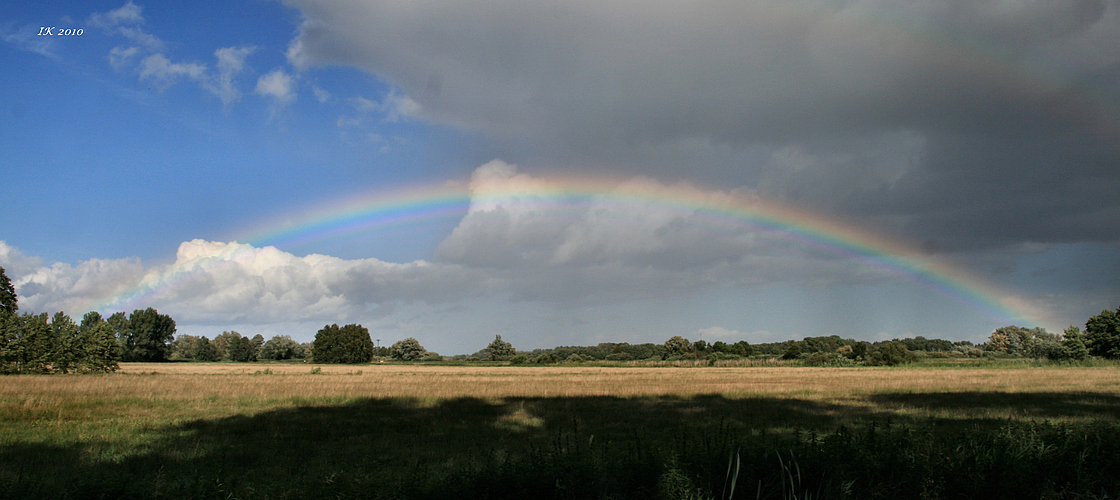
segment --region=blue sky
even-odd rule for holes
[[[336,2],[293,0],[214,2],[47,2],[0,6],[0,197],[0,264],[14,281],[23,311],[82,313],[93,308],[153,306],[177,319],[180,333],[212,336],[228,329],[309,340],[322,324],[360,322],[386,342],[412,336],[441,354],[474,353],[498,333],[522,349],[609,341],[661,342],[672,335],[761,342],[830,334],[869,340],[919,335],[977,342],[1009,322],[1058,329],[1120,304],[1120,72],[1120,5],[1092,0],[1039,4],[851,1],[711,3],[683,10],[674,2]],[[1013,317],[874,269],[863,260],[813,252],[792,241],[762,244],[752,229],[701,232],[687,212],[616,227],[588,207],[543,219],[532,218],[535,188],[570,185],[598,188],[605,197],[636,185],[665,199],[766,199],[894,244],[903,257],[986,287],[985,295],[1031,317]],[[297,245],[250,239],[282,224],[307,222],[362,198],[368,205],[423,186],[478,193],[497,188],[506,198],[495,212],[463,205],[461,215],[350,233]],[[82,35],[39,35],[48,28],[82,30]]]

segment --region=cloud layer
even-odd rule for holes
[[[342,4],[317,0],[288,0],[306,16],[287,54],[297,69],[335,63],[361,68],[400,88],[413,103],[410,114],[484,135],[500,150],[525,151],[535,161],[628,168],[664,177],[680,176],[684,168],[695,181],[754,186],[769,196],[830,212],[860,218],[941,249],[968,250],[1032,242],[1117,241],[1120,228],[1100,225],[1120,214],[1119,180],[1110,174],[1120,162],[1120,124],[1115,103],[1120,92],[1120,3],[1102,0],[1071,0],[1058,2],[829,0],[782,2],[519,2],[495,0],[468,3],[380,1]],[[1098,203],[1082,204],[1070,192],[1088,196]]]
[[[146,268],[136,259],[83,261],[76,266],[61,263],[47,266],[7,245],[0,246],[0,264],[9,269],[24,307],[30,310],[128,309],[152,306],[193,323],[270,323],[280,321],[351,321],[385,316],[400,305],[419,303],[435,306],[481,298],[517,302],[536,302],[560,309],[648,300],[676,300],[681,297],[748,286],[828,286],[873,283],[905,283],[890,272],[853,260],[831,255],[743,227],[707,225],[697,221],[694,205],[665,203],[656,200],[735,200],[732,193],[702,190],[686,183],[665,184],[648,177],[632,178],[578,200],[543,199],[541,193],[559,190],[563,183],[518,172],[516,167],[496,159],[476,169],[469,187],[473,199],[469,211],[438,248],[434,262],[389,263],[374,258],[350,260],[315,254],[299,257],[272,247],[257,248],[246,244],[195,240],[182,243],[172,264]]]
[[[650,335],[696,334],[709,338],[749,337],[750,341],[777,340],[800,335],[835,334],[851,337],[896,336],[918,327],[917,334],[959,338],[961,334],[983,334],[1014,319],[984,318],[973,298],[943,293],[914,282],[906,271],[789,238],[745,224],[716,223],[696,208],[706,203],[753,203],[753,195],[704,189],[683,182],[665,183],[646,176],[621,180],[572,197],[551,198],[541,194],[562,192],[572,183],[519,172],[515,166],[496,159],[476,169],[470,183],[471,203],[467,213],[437,248],[434,259],[395,264],[374,258],[345,259],[315,254],[300,256],[272,247],[255,247],[244,243],[195,240],[182,243],[172,264],[145,267],[137,258],[48,265],[0,241],[0,263],[14,281],[22,310],[80,313],[94,308],[106,313],[152,306],[173,317],[193,334],[237,327],[305,337],[324,323],[362,322],[383,337],[422,336],[461,350],[498,332],[539,346],[606,341],[651,341]],[[1061,316],[1053,326],[1082,321],[1100,301],[1096,295],[1061,288],[1060,295],[996,297]],[[1090,306],[1069,308],[1074,299]]]

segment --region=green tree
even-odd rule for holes
[[[891,341],[880,346],[877,350],[873,351],[867,363],[873,365],[878,365],[893,366],[915,361],[916,357],[913,353],[906,348],[905,344],[899,341]]]
[[[340,328],[337,324],[326,326],[317,332],[314,343],[314,361],[318,363],[369,363],[373,356],[373,342],[370,336],[368,329],[358,324],[350,324]]]
[[[1023,351],[1023,355],[1038,359],[1063,359],[1063,349],[1059,335],[1048,332],[1045,329],[1036,327],[1030,331],[1032,336],[1024,342]]]
[[[263,335],[257,334],[252,337],[251,342],[254,354],[254,360],[259,359],[260,352],[265,342]]]
[[[395,342],[390,349],[390,354],[392,358],[407,361],[417,360],[425,355],[426,349],[414,338],[409,338]]]
[[[515,350],[510,343],[502,340],[500,335],[496,335],[494,340],[487,346],[486,350],[488,359],[492,361],[503,360],[507,360],[515,355]]]
[[[126,313],[122,312],[116,312],[109,317],[106,321],[112,329],[117,340],[121,355],[122,360],[129,360],[126,351],[126,345],[128,340],[129,332],[128,317]]]
[[[1115,311],[1103,310],[1100,314],[1092,317],[1085,323],[1084,338],[1090,354],[1111,359],[1120,359],[1120,307]]]
[[[0,266],[0,316],[7,315],[15,315],[18,309],[17,298],[13,285],[8,277],[6,276],[4,268]]]
[[[224,331],[215,337],[211,342],[214,347],[217,351],[219,360],[232,360],[229,350],[232,343],[242,337],[241,334],[235,331]]]
[[[45,313],[34,315],[27,313],[19,315],[4,313],[0,315],[0,370],[4,373],[49,373],[51,368],[52,332]]]
[[[78,328],[78,342],[77,369],[86,372],[113,372],[119,368],[118,362],[121,356],[120,348],[112,327],[96,312],[87,312]]]
[[[79,329],[69,316],[61,312],[57,312],[52,318],[50,324],[50,347],[48,357],[51,371],[67,373],[74,369],[77,363],[78,350],[82,347],[78,338]]]
[[[999,352],[1011,355],[1020,355],[1024,354],[1024,348],[1027,340],[1032,337],[1032,332],[1025,328],[1011,325],[996,329],[989,337],[989,341],[985,344],[984,349],[990,352]]]
[[[295,341],[290,336],[284,335],[277,335],[263,344],[260,353],[260,358],[265,359],[279,360],[300,358],[304,357],[302,345]]]
[[[191,358],[200,361],[205,361],[210,362],[221,360],[220,352],[217,346],[209,339],[205,336],[196,339],[191,348]]]
[[[175,336],[177,337],[172,341],[169,352],[169,359],[175,360],[178,359],[193,359],[191,352],[193,345],[193,343],[197,341],[197,337],[185,334]]]
[[[1089,350],[1085,344],[1084,337],[1077,326],[1071,325],[1065,331],[1061,342],[1062,354],[1062,359],[1069,360],[1078,361],[1086,359],[1089,355]]]
[[[780,359],[788,360],[792,360],[801,358],[802,352],[802,348],[800,342],[793,342],[789,346],[782,355]]]
[[[673,336],[664,343],[665,353],[666,359],[678,358],[690,353],[692,350],[692,345],[689,340],[681,336]]]
[[[237,362],[253,362],[257,361],[257,351],[251,339],[239,335],[239,336],[231,340],[227,346],[227,352],[230,360]]]
[[[122,344],[122,358],[127,361],[139,361],[144,362],[165,361],[169,353],[170,345],[176,330],[175,321],[169,316],[160,314],[154,308],[150,307],[144,310],[136,310],[129,316]]]

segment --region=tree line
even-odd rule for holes
[[[46,314],[18,313],[18,296],[4,270],[0,266],[0,373],[16,374],[27,373],[109,372],[117,370],[119,361],[161,361],[166,359],[168,345],[175,333],[175,321],[168,316],[159,314],[155,309],[136,310],[130,316],[120,311],[104,319],[99,312],[87,312],[77,324],[65,313],[59,312],[50,317]]]
[[[151,308],[126,313],[118,312],[105,319],[97,312],[88,312],[78,324],[61,311],[55,315],[19,313],[16,292],[0,266],[0,373],[114,372],[121,361],[153,362],[175,360],[255,362],[260,359],[275,360],[301,359],[321,363],[370,363],[376,355],[402,361],[442,361],[443,356],[425,349],[416,338],[403,339],[387,347],[375,346],[368,329],[359,324],[326,325],[316,333],[314,342],[300,343],[283,334],[266,341],[259,333],[251,338],[228,330],[211,340],[205,336],[176,335],[175,320]],[[833,335],[753,345],[741,340],[734,343],[694,341],[676,335],[662,343],[601,343],[595,346],[563,346],[519,352],[499,335],[489,345],[474,354],[453,356],[452,360],[484,360],[542,364],[589,361],[670,360],[705,359],[712,362],[754,356],[778,357],[814,365],[891,365],[911,362],[921,356],[960,357],[992,356],[1077,361],[1093,356],[1108,359],[1120,359],[1120,306],[1114,311],[1105,310],[1087,320],[1084,330],[1072,325],[1059,335],[1041,328],[1030,329],[1013,325],[999,328],[983,344],[918,337],[876,342],[857,341]]]
[[[756,356],[776,357],[787,360],[800,360],[806,364],[820,366],[871,365],[895,365],[912,362],[922,357],[1016,357],[1062,361],[1080,361],[1092,357],[1107,359],[1120,359],[1120,306],[1114,311],[1105,310],[1087,320],[1084,331],[1072,325],[1061,334],[1053,334],[1042,328],[1026,328],[1013,325],[999,328],[990,335],[987,342],[975,345],[970,341],[951,341],[940,339],[928,339],[922,336],[873,342],[845,339],[835,335],[752,345],[745,341],[730,343],[719,341],[710,343],[700,340],[693,342],[682,336],[674,336],[661,344],[600,343],[596,346],[567,346],[518,352],[499,336],[487,347],[471,355],[457,355],[451,359],[471,361],[483,360],[541,364],[588,361],[669,360],[707,360],[711,362]]]

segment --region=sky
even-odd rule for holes
[[[0,256],[25,312],[108,313],[152,307],[175,318],[180,334],[215,336],[225,330],[310,341],[324,324],[361,323],[382,346],[411,336],[441,355],[474,353],[498,335],[521,350],[605,342],[660,343],[677,334],[694,340],[761,343],[824,335],[873,341],[917,336],[981,342],[997,327],[1013,324],[1060,331],[1120,302],[1120,1],[1074,0],[561,1],[100,1],[6,2],[0,9]]]

